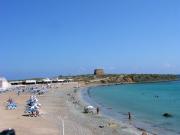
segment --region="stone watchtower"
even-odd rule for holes
[[[95,69],[94,71],[94,75],[97,77],[103,77],[104,75],[105,74],[103,69]]]

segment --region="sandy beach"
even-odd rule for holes
[[[63,131],[65,135],[123,135],[138,135],[142,134],[142,132],[130,126],[121,123],[117,123],[116,121],[101,115],[101,114],[97,115],[93,114],[83,114],[83,107],[88,104],[83,101],[80,94],[81,89],[77,89],[77,83],[68,83],[66,84],[59,84],[58,87],[51,88],[48,92],[42,95],[37,96],[38,100],[42,105],[40,112],[41,113],[40,117],[30,117],[24,116],[25,105],[26,99],[27,101],[31,94],[23,93],[18,96],[16,92],[9,92],[0,94],[0,117],[1,115],[0,122],[0,129],[1,131],[8,128],[14,128],[17,135],[50,135],[48,134],[57,135],[63,135]],[[6,101],[10,96],[16,102],[18,106],[16,110],[5,110]]]

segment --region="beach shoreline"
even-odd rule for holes
[[[89,92],[88,91],[94,88],[99,87],[114,86],[118,85],[135,84],[140,84],[138,83],[125,83],[121,84],[113,83],[111,84],[98,84],[92,85],[94,84],[88,85],[86,86],[79,91],[81,97],[80,98],[82,101],[84,105],[92,105],[92,106],[101,108],[101,116],[105,118],[108,124],[108,120],[110,120],[114,123],[118,125],[119,129],[118,128],[116,129],[120,131],[119,134],[122,134],[121,128],[119,127],[126,127],[127,131],[127,135],[129,133],[137,134],[141,135],[143,131],[144,132],[148,133],[150,135],[156,134],[152,132],[154,131],[148,130],[147,132],[148,127],[144,127],[140,125],[138,125],[132,124],[137,120],[128,120],[128,116],[128,111],[127,114],[122,114],[121,114],[122,116],[120,118],[116,119],[118,116],[114,117],[113,114],[115,115],[117,114],[111,113],[107,113],[110,112],[112,108],[106,107],[105,106],[98,103],[92,99]],[[125,118],[125,115],[127,116],[127,118]],[[143,82],[142,84],[144,84]],[[138,122],[140,122],[139,120]]]
[[[113,85],[115,84],[109,85],[110,84],[106,85],[101,85],[91,86],[89,87],[90,89],[86,89],[85,92],[82,93],[82,96],[85,96],[85,98],[83,98],[88,104],[97,107],[97,106],[101,108],[102,114],[106,117],[114,120],[120,125],[125,123],[128,123],[128,115],[126,114],[127,110],[126,111],[122,113],[122,118],[121,116],[120,107],[118,111],[117,109],[116,111],[115,106],[112,108],[110,103],[108,107],[108,100],[107,103],[103,105],[103,101],[106,101],[104,97],[108,98],[107,99],[112,96],[109,91],[109,93],[111,96],[107,96],[106,89],[107,90],[112,88],[111,87],[111,86],[117,87]],[[163,111],[159,113],[158,114],[156,119],[151,119],[153,120],[148,121],[148,115],[142,119],[140,118],[143,118],[144,114],[140,113],[137,112],[139,111],[130,110],[130,112],[134,112],[134,114],[135,114],[131,124],[129,125],[131,126],[127,125],[130,129],[131,128],[135,131],[140,131],[142,135],[142,131],[147,130],[145,131],[149,134],[179,134],[178,130],[175,130],[179,128],[175,127],[170,127],[170,125],[166,126],[163,124],[166,124],[168,120],[172,120],[164,117],[163,116]],[[165,86],[171,84],[178,83],[180,82],[174,81],[169,81],[168,83],[164,82],[159,83],[159,81],[155,86],[157,85],[164,86],[160,83],[165,83]],[[99,94],[105,95],[105,94],[102,94],[105,92],[106,96],[95,96],[96,94],[98,95]],[[157,93],[160,98],[161,96],[161,99],[164,99],[163,95],[159,95],[159,93]],[[95,90],[93,91],[94,90],[91,91],[91,88],[94,88],[95,86]],[[96,89],[100,91],[95,91],[97,86],[98,87],[101,87],[99,88]],[[170,113],[173,115],[175,115],[174,111]],[[124,86],[121,87],[126,87],[130,85]],[[140,84],[138,83],[134,83],[138,85]],[[104,88],[101,86],[106,86],[105,88]],[[110,87],[109,89],[107,86],[110,86]],[[117,101],[121,102],[122,101],[116,100]],[[155,104],[156,102],[158,100],[155,100]],[[159,120],[158,122],[154,120]],[[121,95],[124,95],[122,92]],[[142,85],[145,83],[141,83]],[[122,86],[118,86],[118,88],[120,87]],[[132,124],[133,124],[132,128],[131,125]],[[157,90],[158,92],[158,89],[154,89]],[[146,85],[151,85],[149,84],[148,84]],[[103,93],[103,90],[106,90],[104,91]],[[155,97],[154,97],[155,99],[157,98]],[[166,111],[165,109],[164,113]],[[154,86],[154,83],[152,83],[153,84]],[[86,99],[89,98],[88,100]],[[118,106],[117,104],[116,107]],[[89,100],[90,98],[90,102]]]
[[[107,126],[107,125],[111,127],[111,123],[112,125],[116,125],[116,131],[120,134],[126,134],[130,135],[132,134],[141,135],[143,131],[144,132],[148,133],[149,135],[154,133],[149,133],[144,129],[140,127],[136,127],[130,123],[126,123],[121,120],[117,120],[111,116],[106,114],[103,111],[105,110],[102,110],[99,116],[100,116],[99,118],[104,120],[105,125]],[[95,107],[101,107],[101,105],[100,105],[91,99],[87,93],[88,90],[95,87],[109,86],[116,85],[121,85],[123,84],[118,84],[114,83],[116,84],[93,84],[87,85],[79,89],[78,93],[78,97],[81,101],[81,103],[83,106],[92,105]],[[134,84],[132,83],[127,83],[130,84]],[[88,98],[90,99],[85,99]],[[82,107],[81,109],[83,109]],[[84,92],[85,91],[87,92]],[[84,95],[85,94],[87,95]]]
[[[84,106],[88,104],[86,101],[84,101],[81,95],[81,91],[86,88],[98,86],[99,85],[85,85],[78,88],[77,83],[68,83],[66,84],[60,84],[56,87],[50,88],[48,92],[44,94],[37,97],[42,105],[41,113],[40,117],[27,117],[23,116],[25,107],[25,101],[29,98],[30,94],[23,94],[23,93],[19,96],[14,92],[9,92],[0,94],[1,101],[0,102],[0,114],[1,118],[0,123],[0,131],[9,128],[14,128],[18,135],[25,135],[23,134],[32,135],[46,135],[50,134],[55,135],[63,135],[63,130],[66,135],[97,135],[102,134],[107,135],[111,134],[112,135],[141,135],[142,131],[130,126],[125,125],[114,120],[101,114],[97,115],[88,114],[84,114],[83,111]],[[5,110],[5,103],[10,96],[17,102],[18,106],[17,110]],[[64,124],[64,129],[62,128]]]

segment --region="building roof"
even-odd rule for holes
[[[4,77],[0,77],[0,88],[1,90],[0,91],[2,91],[2,89],[6,89],[10,87],[11,85]]]
[[[0,80],[7,81],[6,78],[2,77],[0,77]]]

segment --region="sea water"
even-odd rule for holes
[[[180,81],[173,81],[169,82],[150,83],[138,84],[125,84],[119,85],[101,86],[90,88],[82,94],[86,95],[86,100],[87,100],[97,106],[100,106],[101,111],[105,114],[110,116],[117,120],[132,124],[135,127],[144,129],[150,132],[155,134],[170,135],[176,135],[180,134]],[[172,117],[167,118],[162,115],[165,113],[171,113]],[[132,116],[132,120],[129,122],[127,113],[130,112]]]

